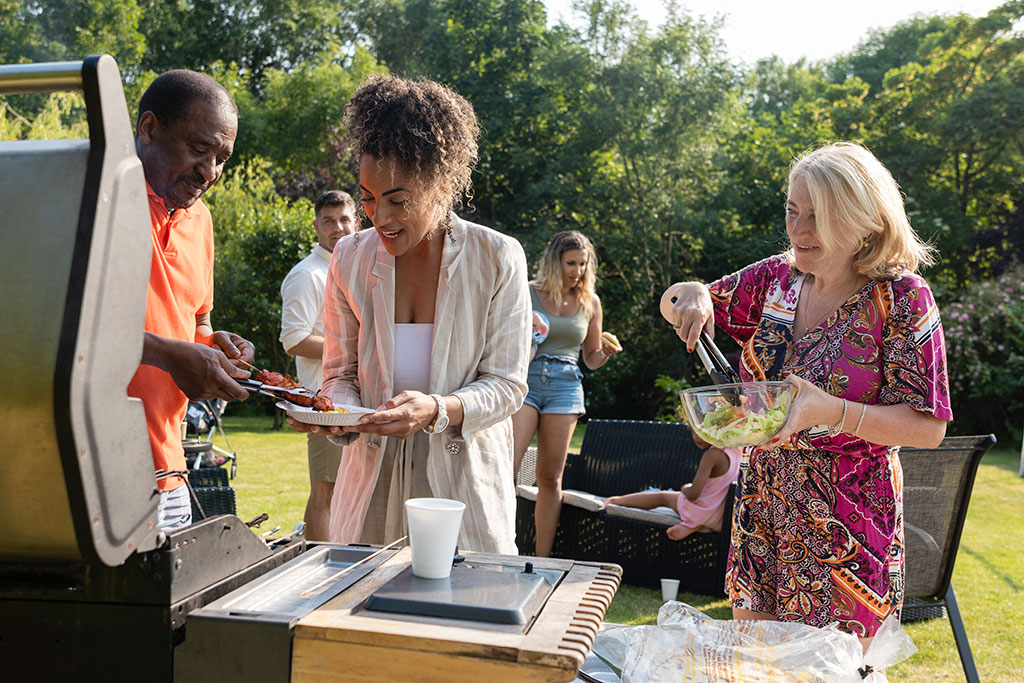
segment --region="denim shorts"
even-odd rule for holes
[[[585,413],[583,388],[581,383],[582,374],[575,359],[570,357],[539,355],[531,361],[528,371],[528,382],[529,390],[524,403],[533,407],[541,414],[570,414],[581,415]]]

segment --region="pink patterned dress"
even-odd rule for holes
[[[860,637],[872,636],[886,616],[902,608],[904,559],[901,467],[898,448],[876,445],[845,433],[830,439],[825,424],[802,431],[796,443],[748,456],[741,471],[742,497],[736,504],[726,584],[733,606],[819,627],[837,620],[842,628]],[[793,320],[804,275],[792,267],[785,253],[753,264],[710,285],[716,325],[742,345],[740,374],[744,380],[779,380],[791,372],[832,394],[859,403],[890,405],[902,403],[942,419],[951,419],[944,341],[938,310],[927,282],[911,273],[868,283],[819,326],[794,341]],[[847,425],[857,424],[859,409],[847,418]]]

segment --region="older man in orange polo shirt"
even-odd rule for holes
[[[182,69],[161,74],[148,88],[139,102],[136,142],[137,153],[142,161],[149,199],[153,245],[151,273],[148,288],[143,357],[127,393],[143,400],[160,494],[158,509],[160,528],[176,529],[191,524],[191,507],[183,475],[161,473],[183,473],[186,468],[179,430],[190,398],[245,399],[249,394],[233,379],[249,377],[249,372],[236,366],[231,360],[253,361],[254,346],[234,333],[213,330],[209,321],[213,302],[213,236],[211,215],[199,197],[216,182],[231,155],[237,131],[237,109],[227,90],[207,76]]]

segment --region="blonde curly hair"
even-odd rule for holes
[[[430,80],[416,81],[391,75],[378,75],[370,78],[361,85],[345,107],[345,119],[348,145],[359,153],[365,153],[380,161],[387,157],[393,158],[400,167],[420,181],[430,197],[441,191],[443,208],[450,210],[462,205],[462,196],[471,199],[471,175],[478,158],[479,124],[471,105],[466,99],[447,86]]]
[[[851,142],[837,142],[806,152],[794,160],[790,169],[786,192],[797,178],[804,178],[814,207],[818,238],[826,252],[855,253],[853,264],[857,272],[873,279],[891,278],[903,271],[917,272],[919,267],[931,265],[935,262],[935,249],[923,241],[911,227],[898,184],[885,166],[865,147]]]

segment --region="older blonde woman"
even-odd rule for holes
[[[545,314],[549,330],[530,363],[528,376],[529,392],[522,407],[513,417],[516,472],[529,444],[536,433],[538,451],[536,464],[537,494],[535,513],[537,556],[550,556],[561,508],[561,481],[570,442],[579,416],[585,413],[582,375],[578,363],[580,356],[588,368],[594,370],[604,365],[610,357],[621,350],[616,337],[602,330],[603,318],[601,303],[595,291],[597,263],[595,250],[589,239],[578,231],[566,231],[555,234],[545,249],[537,278],[530,287],[534,311]]]
[[[406,533],[403,501],[415,497],[445,497],[466,503],[458,547],[476,551],[515,554],[515,498],[512,465],[512,417],[525,396],[531,313],[524,252],[517,241],[493,230],[460,219],[450,209],[469,188],[471,168],[476,159],[479,128],[472,108],[462,96],[437,83],[382,76],[361,85],[345,109],[351,145],[358,150],[361,207],[375,228],[339,240],[327,278],[324,308],[323,391],[336,403],[360,404],[377,410],[352,427],[311,428],[289,421],[298,428],[352,440],[344,450],[333,498],[329,533],[333,542],[387,543]]]
[[[951,416],[942,329],[932,292],[915,270],[931,261],[931,251],[911,229],[896,182],[882,164],[863,146],[840,142],[811,151],[794,161],[789,176],[785,221],[791,248],[708,285],[678,282],[664,293],[661,310],[691,351],[703,329],[712,334],[716,326],[742,344],[740,376],[746,381],[789,379],[799,390],[782,431],[773,442],[749,454],[741,475],[743,494],[735,510],[727,584],[735,618],[793,621],[819,626],[835,621],[867,643],[887,615],[900,613],[903,595],[903,529],[899,446],[933,447],[941,441]]]

